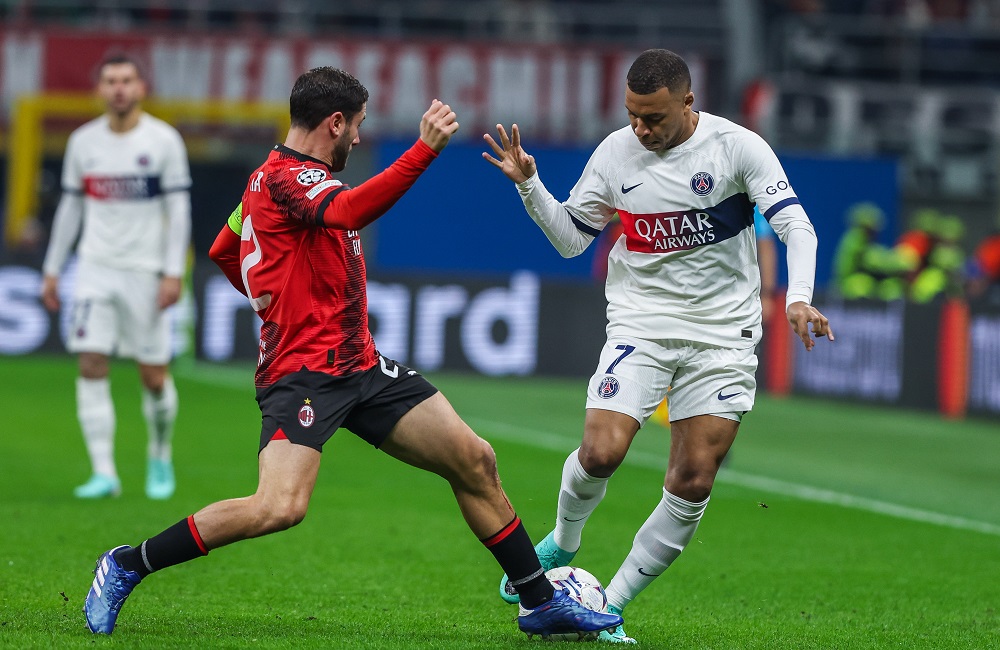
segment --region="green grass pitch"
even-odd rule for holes
[[[202,559],[155,574],[138,587],[124,609],[114,636],[96,638],[86,631],[80,610],[97,554],[113,545],[138,542],[215,500],[250,494],[255,488],[259,420],[249,368],[190,367],[177,369],[181,408],[174,448],[179,491],[169,502],[151,502],[143,496],[145,442],[136,372],[130,364],[114,364],[112,377],[118,415],[117,458],[125,492],[120,499],[85,503],[72,499],[71,488],[87,478],[88,465],[75,417],[74,362],[67,357],[0,358],[0,647],[271,648],[526,648],[539,644],[516,631],[514,608],[501,603],[495,591],[501,572],[461,519],[446,482],[391,460],[342,430],[328,445],[309,515],[293,530],[217,550]],[[800,398],[780,400],[763,396],[745,422],[697,535],[679,560],[626,610],[626,629],[646,648],[1000,648],[1000,425],[995,421],[948,422],[932,415]],[[580,438],[585,382],[443,375],[432,378],[472,426],[495,447],[505,488],[535,541],[551,528],[561,463]],[[607,582],[630,546],[635,531],[659,499],[669,432],[653,423],[643,430],[587,529],[577,563]]]

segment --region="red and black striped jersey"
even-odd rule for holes
[[[339,375],[370,369],[379,359],[368,326],[365,263],[358,230],[385,212],[406,191],[437,154],[420,140],[387,170],[353,189],[332,178],[333,171],[326,163],[277,144],[264,164],[252,173],[242,200],[243,218],[239,258],[239,272],[251,304],[263,320],[256,380],[258,388],[269,385],[291,372],[305,369]]]

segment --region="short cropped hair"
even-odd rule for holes
[[[664,49],[649,49],[640,54],[633,63],[627,74],[627,84],[629,89],[638,95],[646,95],[654,93],[661,88],[667,88],[671,94],[686,93],[691,89],[691,77],[689,69],[683,58],[671,51]]]
[[[132,65],[135,69],[139,78],[145,81],[146,79],[145,69],[141,62],[134,56],[125,52],[115,51],[105,55],[100,61],[96,68],[95,81],[99,81],[106,66],[113,65],[128,64]]]
[[[354,77],[345,71],[332,67],[326,66],[312,69],[299,76],[293,86],[289,100],[291,125],[311,130],[315,128],[327,117],[339,111],[349,120],[362,110],[369,97],[368,90]]]

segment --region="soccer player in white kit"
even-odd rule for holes
[[[105,114],[72,132],[64,158],[62,179],[63,195],[56,211],[51,238],[43,268],[42,301],[51,312],[60,309],[59,276],[83,224],[77,249],[79,263],[67,349],[78,354],[79,374],[76,384],[77,412],[93,470],[91,478],[73,492],[79,499],[117,496],[121,489],[114,459],[115,412],[108,379],[110,354],[136,359],[143,387],[142,408],[149,432],[146,496],[156,499],[168,499],[175,490],[171,441],[179,400],[168,366],[171,355],[169,321],[165,310],[179,300],[190,237],[190,177],[185,145],[176,129],[140,109],[146,88],[138,63],[125,55],[114,55],[101,62],[96,91],[106,105]]]
[[[499,144],[489,135],[484,136],[494,153],[482,155],[516,184],[527,211],[564,257],[579,255],[618,212],[625,230],[608,255],[608,339],[589,385],[583,440],[564,462],[555,529],[535,547],[544,568],[569,564],[579,549],[583,527],[605,494],[608,479],[622,462],[634,437],[670,387],[671,446],[661,501],[636,534],[632,549],[607,587],[610,610],[617,614],[672,563],[691,539],[706,508],[717,472],[737,433],[741,417],[753,407],[757,361],[753,350],[761,335],[760,275],[757,264],[753,220],[755,203],[788,249],[787,318],[808,351],[816,344],[812,336],[834,338],[827,319],[811,305],[817,237],[774,152],[759,136],[725,119],[693,110],[690,73],[682,57],[663,49],[642,52],[628,71],[625,99],[630,125],[609,135],[597,148],[566,202],[559,203],[542,184],[533,158],[522,149],[517,125],[508,133],[498,124]],[[600,636],[604,641],[634,643],[621,626]],[[509,603],[516,600],[504,577],[500,593]]]

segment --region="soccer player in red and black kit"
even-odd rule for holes
[[[315,484],[324,443],[342,426],[399,460],[442,476],[449,482],[469,527],[493,554],[521,596],[518,627],[529,634],[590,638],[621,623],[621,617],[589,611],[547,581],[528,535],[501,488],[493,449],[461,420],[444,396],[417,372],[379,355],[368,328],[364,261],[358,231],[386,212],[410,187],[446,145],[459,126],[449,106],[435,100],[421,119],[417,142],[385,171],[352,189],[331,177],[344,169],[352,147],[357,144],[369,93],[357,79],[340,70],[323,66],[302,74],[295,83],[290,98],[291,128],[287,138],[250,177],[239,212],[221,232],[210,253],[236,287],[246,294],[263,322],[256,380],[257,398],[262,414],[258,489],[252,496],[214,503],[134,547],[119,546],[100,555],[84,609],[91,632],[111,634],[123,602],[137,584],[151,572],[199,557],[226,544],[287,529],[303,520]]]

